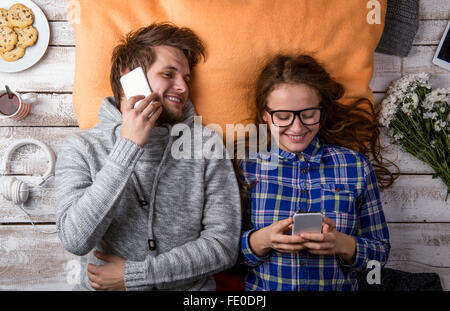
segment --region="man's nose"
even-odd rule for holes
[[[182,93],[186,92],[189,88],[186,82],[183,78],[178,78],[175,83],[175,87],[178,92]]]

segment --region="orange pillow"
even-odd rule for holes
[[[193,72],[195,76],[191,89],[191,98],[204,124],[217,123],[225,129],[225,124],[246,123],[253,112],[252,106],[254,81],[262,65],[277,53],[311,53],[346,88],[344,103],[360,97],[373,98],[369,86],[373,71],[373,53],[382,34],[387,0],[295,0],[285,1],[263,0],[253,1],[229,0],[225,1],[173,0],[135,0],[131,1],[115,0],[79,0],[69,13],[72,18],[76,41],[76,66],[73,95],[73,106],[81,129],[91,128],[98,122],[97,114],[103,98],[112,95],[109,80],[111,52],[123,34],[154,22],[171,21],[177,25],[191,28],[205,43],[207,52],[207,61],[198,65]],[[379,24],[368,24],[368,15],[373,17],[368,3],[380,3]]]

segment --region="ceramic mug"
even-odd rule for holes
[[[20,95],[20,94],[12,90],[11,92],[16,99],[12,98],[13,99],[6,99],[8,96],[6,90],[0,90],[0,119],[4,119],[21,120],[25,118],[29,113],[31,109],[31,105],[37,101],[37,95],[33,93],[29,93]],[[9,100],[9,104],[4,106],[6,107],[2,107],[2,103],[4,103]],[[5,114],[7,109],[10,113]],[[16,104],[12,104],[15,99]]]

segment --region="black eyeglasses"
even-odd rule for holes
[[[281,127],[287,127],[291,125],[294,121],[296,115],[298,115],[300,120],[303,125],[314,125],[320,123],[320,120],[322,107],[310,108],[305,109],[296,111],[284,110],[274,110],[272,111],[266,107],[264,109],[270,114],[272,119],[272,123],[276,126]]]

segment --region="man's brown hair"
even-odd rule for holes
[[[117,108],[120,109],[120,100],[122,96],[122,88],[120,82],[120,78],[126,69],[132,70],[140,66],[146,73],[154,61],[154,53],[152,47],[165,45],[180,49],[186,57],[189,65],[190,71],[202,58],[205,59],[205,49],[201,40],[189,28],[183,27],[179,27],[171,23],[155,23],[127,34],[114,49],[111,60],[112,64],[110,76],[110,82]]]

